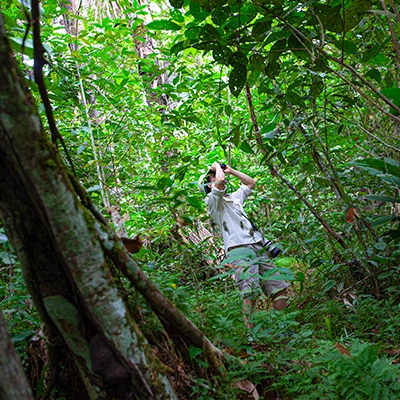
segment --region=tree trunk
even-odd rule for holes
[[[48,141],[30,94],[25,87],[7,40],[3,20],[0,16],[0,126],[0,216],[4,222],[7,234],[20,260],[27,285],[42,319],[56,326],[75,361],[90,399],[107,399],[115,397],[130,399],[176,398],[162,366],[134,322],[115,286],[94,227],[94,218],[82,205],[75,194],[69,177],[54,146]]]
[[[32,394],[23,370],[20,364],[17,356],[13,348],[12,343],[9,337],[3,315],[0,309],[0,399],[15,400],[33,400]]]

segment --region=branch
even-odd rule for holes
[[[206,358],[215,374],[220,375],[224,375],[224,368],[222,362],[223,352],[215,347],[193,323],[171,302],[166,298],[159,289],[145,274],[131,257],[123,245],[110,229],[96,224],[96,229],[103,248],[108,257],[112,260],[114,264],[135,287],[140,294],[147,300],[162,324],[172,339],[180,345],[182,341],[186,344],[190,344],[202,349]]]
[[[332,228],[329,225],[322,217],[307,200],[301,192],[291,183],[272,165],[271,170],[272,174],[278,176],[284,184],[297,194],[297,195],[310,211],[321,223],[327,232],[332,235],[335,239],[344,249],[352,254],[351,249],[347,245],[339,234]],[[246,96],[248,101],[249,107],[257,142],[260,148],[260,151],[266,156],[266,151],[263,145],[257,122],[249,86],[246,83]]]
[[[387,22],[392,38],[393,45],[396,52],[397,58],[396,65],[396,67],[399,71],[400,65],[400,50],[396,33],[395,32],[392,24],[389,17],[387,15],[386,18]],[[386,5],[384,0],[380,0],[380,2],[382,6],[383,11],[388,12]]]
[[[45,108],[46,116],[48,121],[52,139],[52,141],[57,147],[57,140],[60,141],[64,150],[69,163],[74,175],[76,175],[72,160],[70,156],[64,141],[56,125],[51,105],[45,84],[43,74],[43,67],[47,62],[43,55],[45,51],[41,40],[40,31],[40,25],[39,2],[38,0],[31,0],[33,34],[34,54],[34,64],[33,69],[35,82],[38,86],[41,98]]]
[[[369,82],[351,66],[343,61],[329,54],[325,51],[319,46],[315,45],[312,40],[311,40],[299,30],[279,16],[274,14],[274,17],[281,21],[291,32],[296,34],[301,37],[320,53],[322,55],[340,65],[351,72],[355,76],[365,85],[377,96],[383,100],[387,104],[395,110],[400,114],[400,107],[396,105],[380,92],[374,85]],[[354,88],[363,97],[391,118],[400,123],[400,118],[388,112],[378,105],[357,87],[348,80],[342,75],[331,68],[329,68],[331,72],[333,72],[340,78],[344,80]],[[264,6],[260,5],[264,10],[271,14],[271,12]]]

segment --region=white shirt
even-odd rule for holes
[[[240,188],[231,194],[225,195],[225,190],[219,190],[213,184],[211,191],[207,196],[205,200],[208,213],[213,220],[217,225],[221,231],[223,236],[225,251],[227,252],[231,247],[240,245],[256,243],[262,241],[262,235],[257,231],[255,231],[247,217],[243,208],[243,204],[248,195],[253,191],[247,186],[242,184]]]

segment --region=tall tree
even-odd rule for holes
[[[20,259],[27,285],[41,317],[53,337],[49,344],[58,343],[59,351],[51,351],[55,356],[52,361],[57,365],[57,356],[66,351],[73,359],[89,399],[103,399],[117,396],[127,399],[176,398],[163,366],[150,347],[118,291],[110,270],[111,264],[121,269],[151,305],[169,334],[185,355],[190,344],[202,349],[214,372],[221,371],[221,354],[159,291],[148,279],[130,257],[119,240],[77,182],[75,177],[66,170],[54,145],[48,141],[34,103],[11,51],[1,16],[0,23],[0,57],[3,61],[0,68],[0,142],[0,214],[11,242]],[[58,375],[51,382],[57,384]],[[57,375],[57,367],[52,371]]]

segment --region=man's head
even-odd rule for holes
[[[216,178],[216,174],[215,171],[211,170],[209,170],[205,178],[204,185],[204,190],[206,194],[210,193],[211,191],[211,186],[212,182],[214,182]]]

